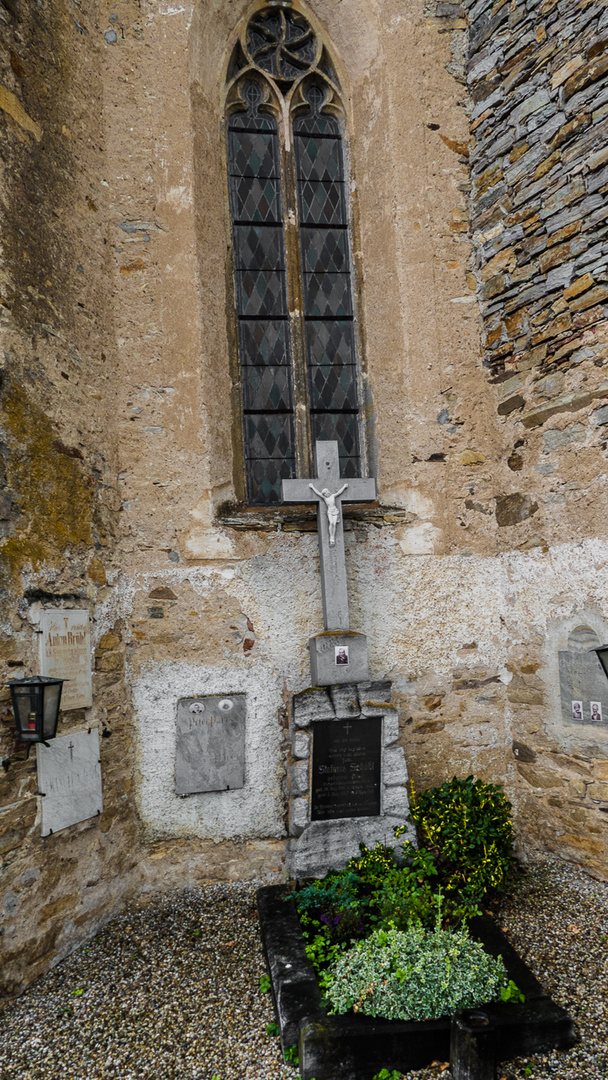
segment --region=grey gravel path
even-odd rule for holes
[[[265,1030],[274,1020],[270,996],[259,991],[259,978],[265,972],[255,909],[256,884],[210,886],[180,893],[145,907],[133,907],[107,924],[97,937],[43,978],[0,1014],[0,1080],[214,1080],[295,1080],[298,1070],[282,1062],[278,1040]],[[505,1063],[498,1075],[511,1080],[608,1080],[608,887],[565,865],[553,863],[531,869],[499,911],[499,921],[546,989],[571,1012],[580,1028],[581,1041],[573,1050]],[[436,1067],[407,1074],[408,1080],[450,1080],[450,1071],[439,1063]]]

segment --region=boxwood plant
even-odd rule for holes
[[[510,804],[500,788],[469,776],[464,780],[455,778],[412,797],[410,818],[416,825],[420,846],[399,842],[405,828],[395,829],[396,847],[377,844],[373,850],[361,845],[360,854],[341,871],[330,871],[323,880],[306,883],[294,896],[306,942],[306,951],[318,973],[321,987],[334,1011],[359,1010],[383,1017],[417,1019],[436,1017],[502,996],[506,1001],[506,973],[501,959],[494,960],[468,935],[467,924],[489,893],[504,888],[514,861]]]

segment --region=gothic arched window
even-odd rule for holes
[[[263,505],[281,502],[281,479],[311,474],[313,443],[318,439],[338,441],[341,476],[361,476],[363,449],[358,361],[350,245],[350,211],[344,148],[344,115],[337,76],[325,47],[303,14],[284,6],[268,6],[255,13],[244,28],[230,60],[226,100],[229,174],[237,321],[235,381],[242,418],[240,437],[246,477],[245,498],[250,505]]]

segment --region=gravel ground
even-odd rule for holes
[[[0,1079],[5,1080],[216,1080],[297,1080],[297,1069],[282,1062],[278,1039],[265,1030],[275,1020],[269,994],[260,993],[259,981],[265,970],[257,926],[255,893],[259,883],[240,885],[214,885],[181,893],[143,907],[133,907],[106,925],[99,934],[0,1013]],[[554,1000],[568,1009],[577,1023],[581,1041],[572,1050],[503,1063],[498,1075],[508,1080],[608,1080],[608,888],[569,866],[548,862],[524,874],[498,912],[499,922]],[[407,1074],[407,1080],[450,1080],[450,1070],[441,1062],[431,1068]]]

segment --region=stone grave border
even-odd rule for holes
[[[366,1080],[383,1068],[405,1071],[427,1067],[433,1060],[449,1061],[451,1017],[419,1022],[377,1019],[361,1014],[328,1015],[324,1008],[314,969],[307,956],[295,906],[288,886],[266,886],[258,891],[257,900],[262,938],[283,1050],[296,1044],[299,1050],[299,1072],[303,1080]],[[526,996],[524,1005],[497,1003],[482,1006],[496,1027],[498,1061],[556,1049],[566,1050],[576,1042],[574,1021],[563,1008],[555,1004],[494,922],[486,915],[471,921],[471,932],[493,956],[502,955],[509,975]]]
[[[414,838],[414,830],[406,821],[409,810],[407,787],[408,777],[404,749],[396,744],[399,737],[399,712],[389,704],[392,684],[387,680],[370,681],[309,688],[292,696],[291,721],[291,761],[288,772],[289,796],[289,834],[287,862],[292,878],[321,877],[332,866],[344,866],[350,857],[358,856],[360,842],[374,848],[377,841],[391,845],[395,843],[393,827],[406,825],[407,830],[402,839]],[[382,719],[380,802],[380,816],[329,819],[311,822],[311,792],[313,728],[316,721],[369,718],[377,717]]]

